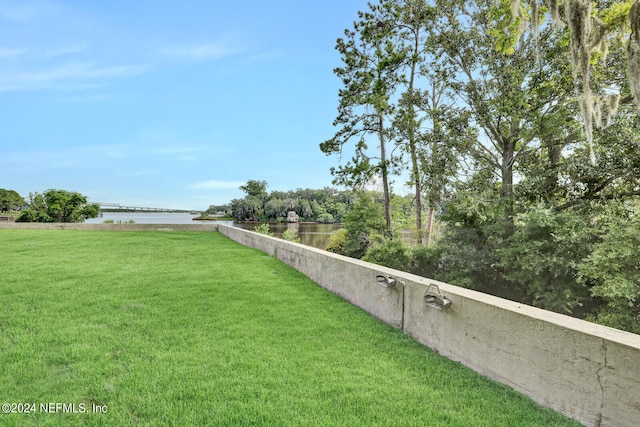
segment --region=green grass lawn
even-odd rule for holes
[[[0,426],[56,425],[157,426],[251,425],[290,426],[517,426],[580,425],[515,392],[438,355],[401,333],[330,293],[296,271],[261,252],[240,245],[216,233],[0,230],[0,403],[36,404],[35,412],[0,414]],[[56,413],[41,412],[41,403],[52,411],[60,404]],[[63,413],[71,408],[88,413]],[[105,408],[107,413],[92,412],[93,408]]]

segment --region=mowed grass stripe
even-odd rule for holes
[[[236,243],[217,233],[0,230],[0,402],[56,402],[107,406],[107,414],[50,413],[0,414],[1,426],[97,425],[112,426],[270,425],[487,426],[579,425],[555,412],[543,408],[527,398],[438,355],[401,333],[335,296],[276,259]]]

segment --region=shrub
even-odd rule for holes
[[[332,214],[328,213],[322,213],[324,214],[320,214],[317,220],[318,222],[323,223],[331,223],[335,222],[334,216]]]
[[[265,223],[263,224],[262,224],[253,228],[253,232],[254,231],[258,233],[267,235],[271,236],[274,234],[270,232],[270,228],[269,224]]]
[[[341,228],[332,233],[327,250],[327,251],[343,255],[346,255],[346,249],[347,231],[345,228]]]
[[[388,240],[383,243],[370,248],[362,259],[366,261],[382,265],[399,270],[405,271],[409,271],[410,261],[409,252],[407,247],[401,240]]]
[[[437,247],[433,247],[416,246],[410,250],[410,259],[409,272],[421,276],[431,278],[436,278],[439,272],[439,263],[442,250]]]
[[[283,232],[283,237],[285,240],[293,242],[298,243],[300,242],[300,238],[297,230],[292,230],[288,229]]]
[[[345,218],[346,239],[344,247],[345,255],[355,258],[361,259],[367,252],[370,247],[376,244],[378,240],[377,236],[384,236],[386,227],[382,207],[374,198],[374,196],[370,193],[361,192],[359,195],[352,209]]]
[[[601,238],[594,244],[591,253],[578,264],[579,278],[580,282],[586,285],[591,285],[590,291],[592,296],[600,303],[595,312],[589,316],[589,320],[608,326],[640,334],[640,253],[638,249],[640,245],[640,219],[634,211],[624,216],[615,216],[611,214],[602,218],[600,226],[602,230]]]

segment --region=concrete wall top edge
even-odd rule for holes
[[[336,255],[324,250],[310,246],[299,243],[288,241],[287,240],[264,234],[251,230],[249,230],[225,224],[219,224],[218,227],[236,230],[255,235],[264,237],[266,239],[278,244],[285,243],[304,250],[321,253],[326,253]],[[352,258],[344,257],[350,259]]]

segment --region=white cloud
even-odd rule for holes
[[[88,49],[89,45],[88,43],[81,43],[77,44],[48,49],[44,54],[44,57],[48,59],[55,58],[63,56],[72,55],[84,52]]]
[[[137,142],[126,144],[115,144],[94,146],[90,149],[97,155],[106,158],[120,160],[130,159],[129,160],[144,158],[148,160],[150,156],[165,157],[169,157],[173,160],[198,160],[197,153],[202,150],[198,147],[170,147],[172,146],[163,147],[149,146],[148,142]]]
[[[82,88],[99,86],[102,79],[125,77],[142,73],[146,68],[136,65],[98,66],[88,63],[68,63],[56,67],[35,71],[23,71],[0,74],[0,92],[28,90],[71,88]]]
[[[193,184],[188,187],[191,189],[205,190],[216,189],[236,189],[245,184],[245,182],[239,181],[224,181],[211,180],[207,181],[203,181]]]
[[[235,34],[225,34],[217,40],[202,43],[176,44],[159,49],[160,53],[172,59],[198,61],[213,61],[230,56],[239,54],[244,51],[242,40],[242,36]]]
[[[169,56],[188,59],[203,60],[215,60],[237,53],[233,50],[222,45],[210,44],[209,45],[187,46],[166,48],[161,50],[162,53]]]
[[[22,55],[26,53],[28,49],[18,48],[20,49],[12,48],[6,48],[0,47],[0,59],[14,57]]]

